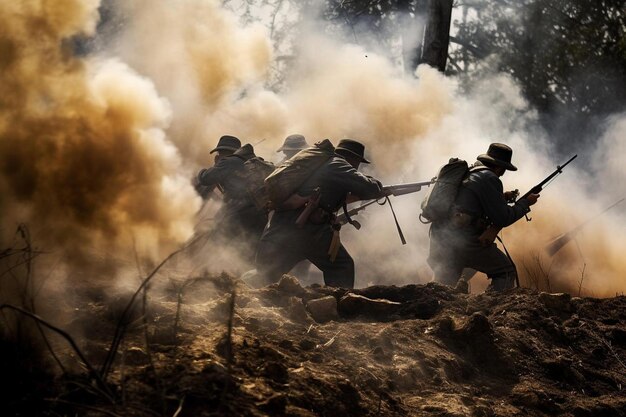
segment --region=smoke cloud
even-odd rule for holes
[[[79,262],[87,249],[97,250],[127,248],[132,239],[146,253],[157,256],[161,246],[186,239],[192,229],[191,217],[199,203],[182,169],[180,153],[167,138],[165,130],[171,117],[171,107],[159,95],[150,79],[142,77],[118,59],[97,57],[81,58],[74,55],[70,47],[69,36],[93,34],[98,16],[96,1],[68,1],[59,2],[4,2],[0,7],[0,16],[5,24],[0,32],[1,60],[0,86],[2,101],[0,108],[0,207],[3,214],[2,232],[6,241],[18,223],[27,223],[40,247],[68,254],[68,262]]]
[[[85,57],[72,52],[68,38],[80,34],[96,37],[98,2],[67,0],[63,2],[6,2],[0,5],[0,16],[7,24],[0,28],[0,184],[3,235],[8,235],[19,221],[30,224],[42,246],[65,251],[75,263],[86,248],[123,255],[132,247],[153,260],[191,236],[200,202],[189,182],[198,169],[212,164],[209,151],[222,134],[232,134],[257,145],[257,154],[277,161],[276,149],[289,133],[303,133],[310,143],[323,139],[355,138],[364,142],[373,165],[362,169],[388,183],[428,181],[451,156],[473,161],[493,141],[508,143],[514,150],[513,161],[521,170],[504,175],[505,189],[527,190],[563,162],[552,157],[549,141],[536,125],[536,116],[510,78],[496,74],[487,77],[468,94],[461,94],[456,83],[430,68],[419,67],[416,78],[408,77],[385,57],[352,44],[339,44],[317,33],[301,30],[281,92],[265,87],[275,60],[268,30],[259,24],[245,24],[214,0],[112,2],[114,21],[124,23]],[[580,156],[545,192],[532,212],[533,222],[521,221],[504,231],[504,238],[527,286],[532,284],[530,275],[539,265],[550,270],[550,288],[603,296],[623,291],[626,286],[622,257],[626,244],[623,237],[623,206],[599,218],[553,258],[546,258],[543,246],[624,195],[624,164],[616,156],[624,146],[624,117],[613,119],[596,154]],[[428,282],[432,275],[425,263],[428,249],[428,227],[417,220],[424,192],[392,199],[409,244],[401,246],[389,209],[372,205],[359,219],[364,225],[359,232],[345,227],[341,237],[357,263],[357,284]],[[210,263],[212,270],[232,269],[231,261]],[[219,204],[209,200],[203,211],[213,214]],[[614,186],[593,187],[601,177]],[[210,256],[210,245],[203,249]]]

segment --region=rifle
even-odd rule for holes
[[[526,198],[531,194],[536,194],[540,193],[547,184],[554,178],[558,175],[561,174],[563,169],[577,157],[577,153],[575,155],[562,165],[557,165],[556,171],[554,171],[538,184],[533,187],[527,192],[516,200],[514,201],[516,202]],[[494,242],[497,236],[502,228],[492,225],[490,225],[479,237],[479,241],[485,246],[486,246]],[[526,215],[527,222],[532,220]]]
[[[382,198],[385,198],[391,195],[398,196],[412,193],[420,191],[423,186],[429,186],[434,183],[434,179],[430,181],[426,181],[420,182],[399,184],[395,185],[383,186],[382,190]],[[350,218],[371,205],[379,201],[379,199],[374,199],[349,210],[341,214],[336,217],[336,223],[343,225],[349,222]],[[351,224],[358,230],[362,227],[358,221],[352,221]],[[377,203],[383,206],[386,202],[386,198],[382,203]]]
[[[545,248],[545,250],[551,257],[555,255],[559,250],[573,239],[579,231],[591,222],[619,204],[624,201],[624,197],[622,199],[613,204],[601,212],[589,219],[585,221],[566,233],[559,236],[552,240]]]
[[[379,200],[372,200],[359,206],[351,209],[337,216],[335,222],[341,225],[348,223],[348,218],[350,218],[366,208],[367,207],[377,202]],[[352,220],[351,224],[359,231],[362,225],[356,220]]]
[[[531,194],[537,194],[541,192],[546,184],[558,175],[562,173],[562,169],[565,167],[577,157],[577,154],[576,154],[560,167],[558,164],[556,170],[549,175],[542,181],[538,184],[533,187],[526,193],[517,200],[518,201],[527,197]]]
[[[412,193],[420,191],[423,186],[429,186],[435,182],[434,180],[427,181],[410,183],[385,186],[383,188],[383,196],[390,196],[388,195],[398,196]]]

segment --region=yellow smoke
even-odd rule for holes
[[[3,2],[0,6],[0,18],[4,22],[0,34],[1,55],[0,90],[0,189],[4,236],[12,232],[19,221],[28,224],[41,247],[57,252],[65,251],[75,260],[86,250],[127,247],[133,239],[152,256],[158,255],[159,244],[165,242],[169,244],[188,238],[192,225],[190,220],[198,203],[186,176],[182,175],[180,155],[175,147],[167,140],[165,131],[171,115],[168,103],[159,97],[151,81],[139,76],[126,65],[115,59],[82,59],[72,54],[70,36],[93,33],[97,17],[97,1],[67,0],[56,2],[43,1]]]

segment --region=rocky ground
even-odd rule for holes
[[[255,290],[225,274],[182,281],[167,288],[157,297],[152,290],[139,294],[135,308],[123,316],[129,297],[105,297],[106,291],[94,288],[76,288],[82,302],[75,306],[58,305],[71,312],[69,323],[58,330],[68,331],[65,337],[50,329],[43,330],[60,363],[56,363],[46,346],[33,341],[42,337],[15,337],[15,330],[27,329],[25,316],[6,334],[1,346],[3,362],[3,415],[96,416],[547,416],[626,416],[626,296],[604,299],[582,298],[518,289],[499,294],[466,294],[465,288],[454,289],[436,284],[389,287],[377,286],[351,291],[316,286],[303,288],[294,277],[285,276],[278,284]],[[4,317],[15,314],[4,309]]]

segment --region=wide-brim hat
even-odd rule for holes
[[[219,140],[217,145],[214,149],[209,152],[212,153],[223,150],[227,150],[234,151],[238,150],[241,146],[241,141],[236,137],[228,135],[223,135]]]
[[[498,143],[491,143],[486,154],[482,154],[477,157],[479,161],[494,165],[499,166],[511,171],[515,171],[518,169],[511,163],[512,153],[512,149],[508,146],[504,144]]]
[[[362,163],[370,163],[370,161],[365,158],[364,155],[365,146],[359,142],[355,140],[349,139],[341,139],[335,150],[336,153],[346,152],[359,158]]]
[[[294,134],[286,137],[283,144],[276,152],[287,151],[297,151],[311,147],[306,141],[304,136],[300,134]]]

